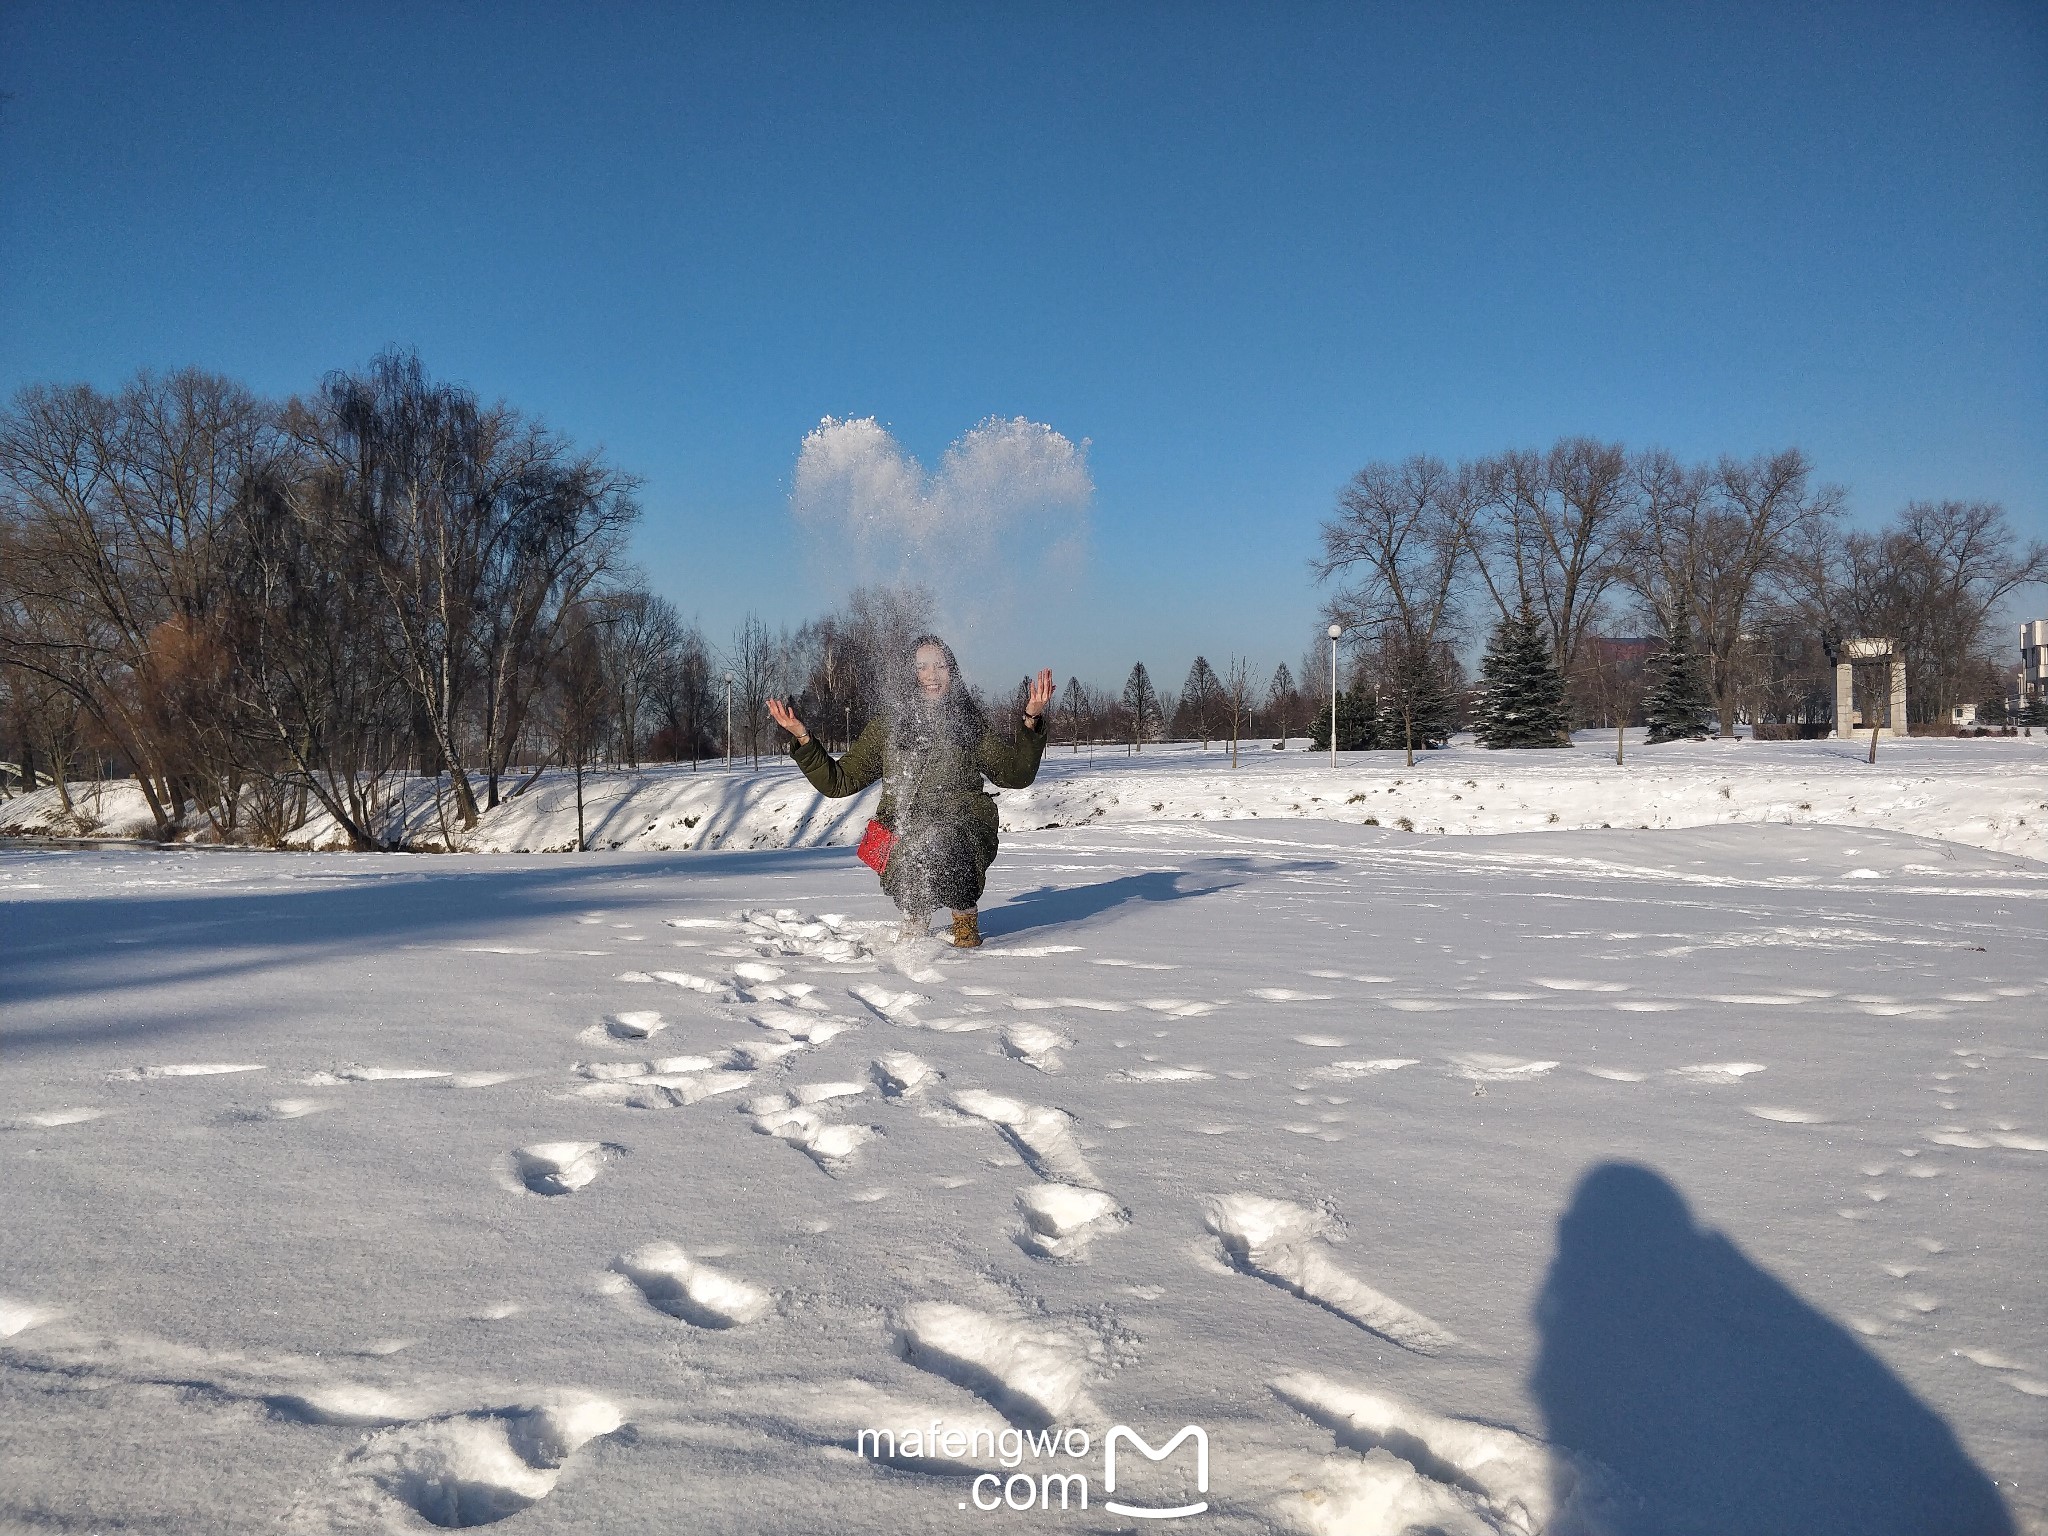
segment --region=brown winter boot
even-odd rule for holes
[[[957,948],[981,947],[983,941],[978,928],[978,911],[970,910],[963,912],[956,911],[952,918],[952,945]]]

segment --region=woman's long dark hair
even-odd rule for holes
[[[890,720],[890,743],[897,753],[921,753],[941,741],[972,750],[988,731],[986,718],[962,677],[951,647],[939,637],[930,633],[919,635],[909,646],[903,660],[903,673],[891,691]],[[916,652],[927,644],[943,651],[951,679],[946,695],[937,700],[927,700],[916,683]]]

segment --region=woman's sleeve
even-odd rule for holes
[[[999,788],[1018,789],[1029,787],[1034,781],[1048,738],[1046,721],[1042,716],[1036,728],[1020,722],[1015,742],[1008,741],[992,732],[984,737],[979,754],[979,766],[988,779]]]
[[[853,746],[842,757],[835,759],[819,744],[815,735],[794,749],[791,756],[812,785],[827,798],[846,798],[857,794],[880,778],[884,722],[878,719],[869,723]]]

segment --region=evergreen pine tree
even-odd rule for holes
[[[1282,743],[1291,732],[1298,698],[1292,673],[1283,661],[1277,667],[1267,690],[1265,707],[1270,720],[1276,728],[1276,734]]]
[[[1144,663],[1135,663],[1125,685],[1123,699],[1132,735],[1133,750],[1141,751],[1143,742],[1149,739],[1157,739],[1163,726],[1160,702]]]
[[[1462,679],[1454,661],[1441,647],[1431,648],[1417,645],[1389,645],[1384,676],[1388,695],[1382,699],[1378,733],[1380,741],[1388,747],[1423,749],[1444,746],[1459,724]]]
[[[1339,695],[1337,702],[1338,751],[1355,751],[1372,750],[1379,744],[1377,737],[1376,700],[1370,690],[1360,686]],[[1311,743],[1314,750],[1327,751],[1330,746],[1331,707],[1326,701],[1318,711],[1313,726]]]
[[[1525,608],[1519,615],[1506,616],[1495,629],[1481,667],[1481,699],[1475,729],[1481,743],[1488,748],[1544,748],[1570,745],[1564,684],[1532,613]]]
[[[1646,670],[1653,683],[1645,706],[1651,744],[1700,737],[1705,735],[1704,718],[1715,708],[1693,647],[1687,623],[1681,622],[1671,627],[1663,650],[1647,660]]]
[[[1205,657],[1198,655],[1191,666],[1175,709],[1172,727],[1175,738],[1182,740],[1200,739],[1205,751],[1219,724],[1223,691],[1220,681]]]

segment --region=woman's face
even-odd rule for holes
[[[943,648],[930,644],[918,646],[915,656],[915,667],[919,690],[925,698],[935,700],[941,698],[947,693],[952,681],[952,673]]]

